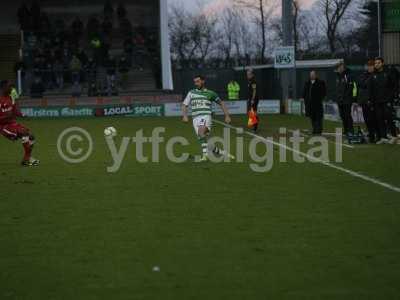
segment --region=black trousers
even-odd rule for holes
[[[352,104],[338,104],[340,116],[342,120],[344,133],[346,135],[350,133],[353,134],[354,132],[353,121],[352,117],[352,113],[351,108],[352,110]]]
[[[396,137],[397,135],[397,129],[395,121],[395,113],[396,115],[395,109],[392,102],[388,102],[386,105],[385,117],[387,129],[393,137]]]
[[[363,104],[362,107],[364,120],[367,127],[368,132],[371,143],[375,141],[377,137],[377,124],[376,120],[375,109],[373,105],[371,104]]]
[[[375,103],[374,107],[375,109],[375,115],[377,127],[377,136],[378,140],[380,139],[387,138],[387,134],[386,115],[387,111],[385,102],[381,102],[383,103]]]
[[[255,112],[257,112],[259,103],[259,100],[257,99],[253,102],[253,104],[251,100],[248,100],[247,103],[247,109],[248,113],[252,108]]]
[[[318,135],[322,134],[323,128],[323,118],[321,117],[310,117],[311,122],[313,131],[312,133],[314,134],[318,134]]]

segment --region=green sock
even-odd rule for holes
[[[208,144],[207,137],[199,137],[199,141],[201,145],[202,151],[202,153],[203,155],[208,154]]]

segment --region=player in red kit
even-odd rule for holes
[[[12,99],[10,95],[12,86],[9,81],[1,81],[0,86],[0,134],[12,141],[21,140],[24,150],[24,157],[22,163],[23,166],[31,167],[32,166],[39,166],[39,161],[35,159],[31,156],[32,151],[35,140],[34,136],[30,132],[30,130],[21,124],[17,123],[16,118],[23,116],[16,104],[14,104]]]

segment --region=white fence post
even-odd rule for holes
[[[20,68],[17,72],[17,84],[18,94],[21,95],[22,93],[22,71]]]

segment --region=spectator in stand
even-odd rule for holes
[[[128,74],[130,69],[130,65],[125,55],[123,55],[120,59],[118,64],[120,76],[121,88],[125,90],[127,87],[128,78]]]
[[[57,41],[56,41],[62,48],[66,40],[67,36],[65,28],[65,23],[63,19],[57,19],[55,22],[55,33]]]
[[[129,61],[131,62],[131,60],[133,53],[133,48],[134,46],[131,38],[126,38],[123,45],[124,49],[124,51]]]
[[[77,98],[81,96],[82,92],[82,88],[79,82],[74,82],[71,89],[71,93],[72,97],[77,97]]]
[[[76,55],[74,55],[71,60],[70,65],[71,77],[72,83],[80,83],[80,78],[82,69],[82,65],[80,60],[79,59]]]
[[[88,92],[88,96],[91,97],[93,97],[100,96],[100,92],[97,84],[95,80],[93,80],[89,82]]]
[[[108,57],[109,57],[109,52],[111,48],[111,42],[106,40],[104,41],[103,42],[103,47],[101,49],[101,60],[103,63],[103,66],[105,66],[105,64],[104,62],[106,62]]]
[[[54,64],[53,68],[56,84],[59,90],[64,88],[64,66],[61,61],[57,59]]]
[[[133,33],[132,25],[128,18],[123,18],[125,19],[120,20],[120,28],[121,34],[122,34],[124,38],[131,38]]]
[[[96,36],[92,38],[90,42],[91,46],[93,49],[97,49],[101,48],[101,44],[102,44],[100,39],[98,39],[100,38]]]
[[[116,82],[112,82],[111,88],[109,92],[108,90],[108,96],[118,96],[119,92],[118,94],[118,89],[115,83]]]
[[[93,56],[96,63],[100,64],[102,61],[102,55],[103,57],[102,50],[102,43],[98,37],[93,37],[90,42],[92,53]]]
[[[96,80],[97,72],[97,66],[96,61],[92,58],[94,57],[89,57],[86,67],[87,77],[88,77],[88,81],[91,82]]]
[[[82,47],[79,47],[78,51],[76,56],[77,56],[81,63],[83,68],[85,68],[88,62],[88,57],[85,51]]]
[[[49,60],[47,61],[45,61],[44,68],[43,79],[43,83],[45,87],[46,90],[50,90],[54,88],[53,71],[53,65],[51,61]]]
[[[30,93],[32,98],[43,98],[43,94],[45,91],[45,89],[40,78],[38,77],[36,77],[33,84],[31,86]]]
[[[73,36],[78,40],[80,40],[83,34],[84,26],[84,25],[80,18],[77,16],[73,22],[71,26]]]
[[[106,18],[113,19],[114,11],[113,4],[112,6],[111,1],[107,0],[104,5],[103,14],[104,12],[104,17]]]
[[[106,60],[105,64],[107,76],[107,92],[110,96],[112,93],[112,89],[115,85],[116,66],[116,63],[113,57],[109,56],[108,57]]]
[[[41,56],[36,56],[34,60],[33,69],[33,73],[36,78],[42,78],[44,66],[43,63]]]
[[[102,28],[103,34],[107,36],[111,36],[112,35],[113,25],[113,24],[110,18],[109,17],[105,17],[102,24]]]
[[[60,38],[60,37],[56,35],[54,36],[53,37],[51,41],[53,46],[53,49],[54,47],[56,53],[60,53],[60,58],[61,56],[61,47],[63,46],[63,42]]]
[[[100,25],[98,19],[94,14],[89,20],[87,24],[87,32],[89,40],[91,40],[95,38],[98,38],[99,34],[99,29]]]
[[[144,61],[146,52],[145,41],[143,37],[139,32],[138,34],[136,34],[134,41],[134,52],[135,64],[138,68],[138,69],[142,71],[144,68]]]
[[[123,3],[121,1],[118,5],[117,12],[119,22],[120,21],[126,18],[127,16],[127,11]]]
[[[156,53],[159,49],[158,48],[158,42],[157,36],[153,33],[149,33],[151,34],[146,35],[145,45],[149,52],[151,52],[151,54],[156,55]]]
[[[44,50],[45,54],[46,57],[50,57],[54,47],[52,43],[51,37],[49,33],[47,36],[42,36],[41,41],[42,46]]]
[[[72,58],[71,53],[71,52],[68,45],[65,45],[63,49],[62,50],[62,59],[65,65],[69,65]]]
[[[28,7],[26,3],[24,2],[20,7],[18,10],[17,15],[19,24],[21,28],[21,30],[26,31],[32,30],[31,29],[29,20],[31,19],[31,15]]]
[[[135,36],[134,41],[135,46],[139,48],[144,48],[145,46],[145,40],[142,34],[141,33],[137,33]]]

